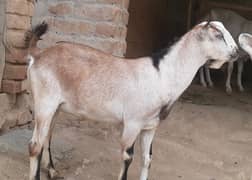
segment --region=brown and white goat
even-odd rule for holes
[[[122,168],[119,176],[119,180],[126,180],[128,168],[131,163],[134,151],[134,143],[138,135],[140,135],[142,162],[140,180],[147,180],[151,161],[152,143],[155,132],[161,120],[166,118],[173,104],[190,84],[198,69],[210,58],[216,60],[212,62],[211,67],[218,68],[227,61],[235,60],[237,56],[237,46],[230,34],[224,27],[221,22],[204,22],[196,26],[186,34],[172,47],[150,57],[144,57],[133,60],[115,57],[89,47],[78,44],[63,42],[59,42],[54,46],[44,50],[40,53],[33,54],[32,51],[28,56],[30,63],[28,70],[28,76],[30,81],[32,94],[34,101],[35,125],[33,136],[29,144],[30,160],[30,180],[40,180],[40,161],[42,157],[42,153],[47,162],[50,177],[52,178],[55,172],[52,161],[50,150],[53,117],[58,109],[85,117],[102,121],[117,122],[123,124],[123,130],[121,142],[122,162]],[[37,41],[44,32],[46,24],[40,24],[32,31],[34,36],[30,36],[27,40],[36,38]],[[36,45],[33,43],[32,48]]]

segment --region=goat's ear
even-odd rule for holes
[[[238,39],[240,47],[250,55],[251,58],[252,56],[252,35],[251,35],[247,33],[244,33],[240,34]]]
[[[208,27],[209,26],[211,21],[212,21],[211,15],[210,11],[207,15],[207,24],[206,22],[205,27]]]
[[[203,29],[204,27],[205,29],[209,27],[210,25],[210,21],[206,21],[208,22],[204,25]]]

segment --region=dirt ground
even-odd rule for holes
[[[226,95],[223,89],[205,89],[199,86],[193,85],[176,104],[167,120],[163,121],[160,126],[156,135],[153,147],[153,158],[149,180],[248,180],[252,180],[252,92],[238,93],[234,93],[230,96]],[[73,120],[69,115],[61,114],[57,119],[56,128],[54,132],[52,150],[57,169],[66,180],[116,180],[120,169],[119,126],[77,120]],[[31,130],[25,128],[10,131],[9,133],[0,136],[0,180],[24,180],[28,179],[28,171],[29,167],[27,147],[27,143],[31,136]],[[137,180],[139,177],[140,165],[139,152],[139,143],[137,143],[135,157],[134,161],[129,171],[129,180]],[[46,179],[45,173],[42,171],[42,180]]]

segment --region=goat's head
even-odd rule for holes
[[[239,54],[238,51],[238,47],[231,35],[224,26],[221,22],[216,21],[212,21],[210,22],[204,22],[196,26],[197,31],[198,29],[197,35],[196,33],[198,43],[200,43],[201,49],[204,53],[205,54],[207,59],[211,60],[208,67],[216,69],[221,67],[225,62],[230,61],[234,61],[238,58]]]
[[[252,35],[251,35],[247,33],[243,33],[241,34],[240,34],[238,39],[240,47],[246,52],[248,53],[251,59],[252,59]]]

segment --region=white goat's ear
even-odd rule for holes
[[[209,27],[210,23],[210,21],[206,21],[208,22],[203,26],[205,27]]]
[[[240,34],[238,39],[240,47],[250,55],[251,58],[252,56],[252,35],[251,35],[247,33],[244,33]]]

